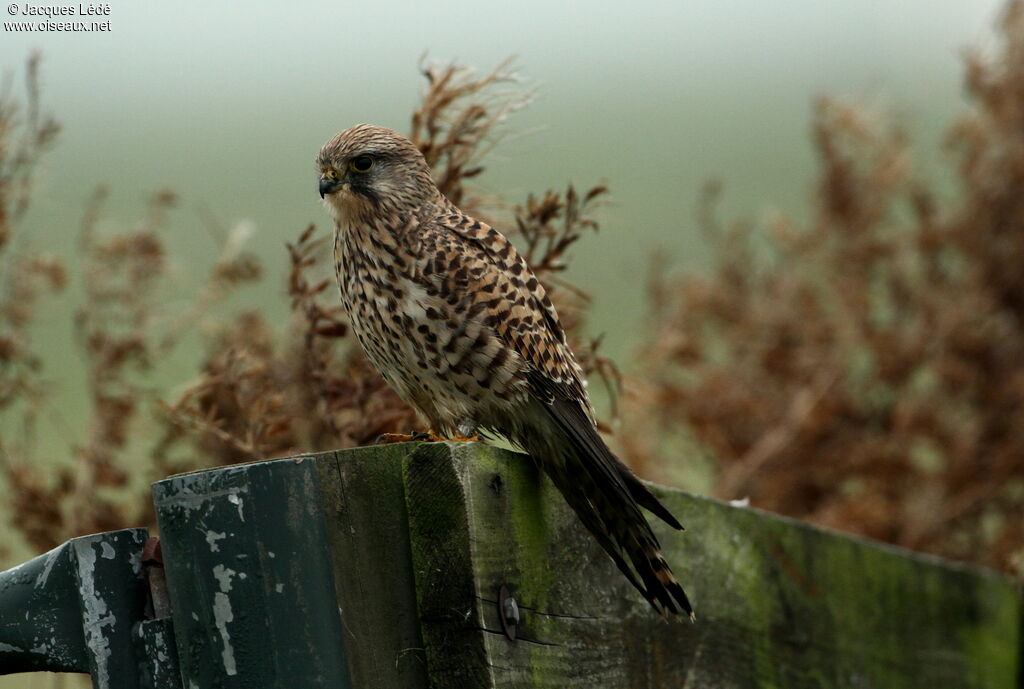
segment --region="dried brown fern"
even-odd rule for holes
[[[421,65],[421,72],[427,81],[427,88],[412,116],[410,138],[424,155],[439,189],[453,202],[472,214],[480,214],[480,209],[476,207],[479,200],[466,196],[465,181],[476,177],[484,171],[483,160],[505,135],[503,125],[510,115],[527,106],[532,98],[533,90],[508,86],[520,82],[509,59],[489,73],[479,77],[472,69],[453,63],[426,63]]]
[[[89,406],[81,429],[72,429],[69,444],[69,462],[37,462],[31,443],[6,448],[3,470],[11,494],[12,522],[34,549],[50,548],[71,536],[146,522],[151,511],[146,500],[137,500],[135,492],[139,487],[137,467],[124,460],[129,451],[139,451],[146,443],[147,417],[154,401],[151,378],[154,362],[171,351],[184,327],[179,321],[166,322],[160,316],[166,281],[166,256],[160,233],[176,198],[167,191],[153,195],[147,215],[129,231],[101,234],[97,229],[106,193],[100,188],[86,209],[79,238],[82,304],[75,315],[76,344],[86,365]],[[250,255],[235,249],[223,251],[194,301],[196,309],[258,274]]]
[[[16,459],[31,445],[40,411],[46,404],[47,388],[42,371],[43,363],[35,352],[32,339],[32,326],[46,297],[62,291],[68,282],[65,266],[53,256],[26,248],[23,242],[15,242],[30,202],[35,169],[39,159],[55,142],[60,128],[54,120],[43,114],[39,88],[40,55],[34,54],[28,58],[25,70],[25,94],[23,106],[14,92],[12,80],[8,75],[0,92],[0,413],[5,431],[0,437],[0,474],[10,482],[13,494],[21,484],[25,490],[15,498],[32,504],[45,488],[27,475]],[[36,518],[29,516],[22,522],[29,541],[47,529],[52,517],[53,506],[42,504]]]
[[[753,505],[921,550],[1024,573],[1024,361],[1024,4],[1013,2],[1005,18],[1003,54],[995,61],[969,60],[968,88],[976,103],[974,112],[953,128],[950,142],[959,159],[959,195],[943,203],[912,170],[905,134],[861,109],[824,98],[817,106],[814,133],[821,169],[812,220],[804,224],[784,218],[760,234],[741,222],[723,230],[707,211],[701,215],[716,252],[711,274],[672,277],[661,271],[652,279],[652,328],[641,356],[648,381],[643,394],[629,400],[623,443],[631,460],[656,476],[672,469],[673,438],[709,452],[716,463],[714,492],[725,498],[749,497]]]
[[[46,253],[27,251],[13,243],[30,202],[33,176],[39,158],[55,143],[60,128],[55,121],[42,113],[39,89],[40,55],[32,54],[26,62],[24,106],[17,99],[9,74],[0,90],[0,412],[19,413],[22,424],[31,424],[43,390],[38,374],[41,363],[31,347],[31,328],[38,305],[45,295],[61,291],[67,283],[66,270],[60,261]],[[0,440],[0,458],[8,451]]]
[[[281,454],[369,444],[384,433],[408,432],[419,425],[414,412],[387,386],[349,336],[324,235],[310,225],[289,248],[290,267],[288,283],[293,321],[281,339],[270,335],[257,314],[244,315],[245,326],[225,330],[209,350],[203,375],[167,408],[171,428],[160,450],[165,454],[182,441],[197,443],[195,456],[217,464]],[[514,81],[505,64],[481,78],[456,65],[425,67],[428,86],[414,115],[411,136],[424,153],[442,190],[472,206],[465,182],[483,171],[482,158],[500,138],[499,128],[507,115],[525,104],[529,93],[494,88]],[[581,198],[571,187],[564,196],[551,192],[514,210],[527,254],[537,262],[539,276],[552,287],[553,295],[569,317],[567,321],[571,335],[578,334],[586,305],[586,293],[554,276],[565,268],[567,250],[585,233],[598,227],[589,214],[606,190],[599,186]],[[618,375],[610,361],[596,354],[596,342],[584,351],[584,363],[612,379]],[[268,426],[288,428],[272,440],[259,430],[258,420],[277,413],[290,422]],[[251,332],[260,333],[257,347],[247,340]],[[261,390],[274,399],[273,405],[260,398]],[[244,400],[235,399],[242,389],[252,395]]]

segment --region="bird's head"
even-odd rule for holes
[[[395,210],[413,210],[436,195],[437,191],[423,156],[412,142],[394,131],[374,125],[361,124],[350,128],[336,135],[323,146],[316,159],[319,174],[319,192],[334,217],[339,220],[360,212],[377,212],[383,207]]]

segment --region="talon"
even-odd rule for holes
[[[454,433],[451,437],[444,437],[433,431],[428,431],[427,434],[431,442],[480,442],[480,437],[476,434],[469,436],[464,435],[458,432]]]
[[[479,434],[474,433],[473,435],[467,436],[457,432],[450,438],[443,437],[433,430],[428,430],[424,432],[411,431],[407,434],[397,433],[386,433],[382,434],[375,439],[375,444],[386,444],[406,442],[480,442]]]
[[[429,430],[425,432],[410,431],[408,434],[396,433],[384,433],[376,438],[375,444],[386,444],[406,442],[443,442],[448,440],[441,437],[433,430]]]
[[[418,438],[416,434],[384,433],[377,437],[373,444],[388,444],[405,442],[409,442],[417,440],[422,440],[422,438]]]
[[[377,445],[395,443],[404,441],[402,434],[389,433],[385,433],[380,435],[374,440],[374,444]]]
[[[478,434],[474,433],[470,436],[466,436],[460,433],[456,433],[450,440],[456,442],[481,442]]]

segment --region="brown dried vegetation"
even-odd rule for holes
[[[748,497],[755,506],[932,553],[1024,573],[1024,345],[1024,4],[1012,3],[1004,20],[1004,50],[997,60],[968,59],[967,88],[977,106],[950,131],[949,146],[957,161],[958,193],[952,198],[938,200],[913,171],[905,134],[862,111],[828,98],[818,102],[813,129],[821,168],[814,208],[806,224],[783,218],[761,234],[745,223],[719,227],[705,204],[700,221],[715,247],[713,267],[708,275],[671,277],[662,269],[652,278],[653,331],[643,352],[643,393],[630,402],[623,442],[630,460],[652,477],[670,462],[661,443],[685,426],[687,439],[715,457],[716,494],[729,499]]]
[[[42,253],[19,253],[14,246],[15,234],[29,204],[32,173],[39,158],[55,141],[59,128],[55,121],[40,115],[38,81],[39,55],[32,55],[27,62],[25,81],[27,95],[25,108],[19,107],[10,80],[5,81],[0,92],[0,281],[0,399],[0,413],[17,406],[20,413],[25,411],[21,403],[30,403],[42,394],[36,375],[42,363],[31,353],[29,327],[35,305],[47,294],[62,291],[68,278],[59,262]]]
[[[289,248],[290,268],[288,282],[293,322],[282,338],[272,334],[258,313],[247,313],[212,342],[201,378],[167,409],[171,427],[159,454],[165,457],[167,448],[184,441],[195,445],[188,455],[221,464],[292,453],[365,445],[386,433],[407,432],[419,426],[415,415],[384,382],[349,336],[330,259],[329,233],[319,234],[311,224]],[[482,215],[483,196],[472,194],[466,181],[483,171],[481,156],[502,138],[501,125],[508,114],[523,106],[527,97],[521,91],[493,89],[516,79],[505,65],[482,77],[454,65],[423,67],[428,84],[419,108],[413,113],[411,138],[423,152],[441,188],[469,212]],[[580,199],[572,188],[563,195],[549,191],[539,203],[532,198],[514,211],[518,227],[524,232],[527,250],[536,254],[542,280],[564,268],[564,252],[585,232],[598,228],[587,212],[605,190],[599,186]],[[554,288],[553,298],[569,312],[579,312],[583,292],[564,281]],[[586,360],[598,371],[614,376],[614,368],[601,356],[591,353]],[[583,320],[578,314],[570,325],[573,335]]]
[[[861,111],[826,98],[818,106],[815,133],[823,169],[810,222],[780,220],[766,234],[743,222],[721,228],[712,213],[716,190],[710,187],[699,221],[716,248],[710,274],[673,276],[662,266],[651,275],[652,319],[616,442],[642,475],[665,478],[679,462],[707,455],[722,497],[749,496],[754,505],[916,548],[1011,570],[1022,554],[1024,497],[1024,331],[1024,11],[1015,3],[1008,15],[1006,52],[998,62],[970,61],[967,80],[979,107],[950,136],[959,159],[960,195],[940,203],[913,172],[904,135]],[[78,344],[89,365],[90,416],[83,437],[69,446],[70,464],[35,462],[31,441],[0,440],[0,463],[15,527],[37,551],[82,532],[150,522],[147,481],[178,471],[372,442],[379,434],[416,429],[417,420],[352,345],[330,264],[329,233],[308,226],[287,249],[291,322],[277,332],[259,311],[240,312],[213,329],[195,327],[224,296],[262,277],[261,264],[244,250],[244,228],[217,235],[223,250],[189,306],[175,322],[152,317],[167,272],[160,227],[175,201],[169,193],[155,195],[149,215],[132,232],[99,236],[102,191],[83,218],[81,288],[86,300],[77,317]],[[30,325],[46,294],[63,288],[68,279],[60,263],[34,252],[13,253],[10,243],[28,202],[32,166],[58,129],[39,115],[35,59],[29,65],[28,116],[19,128],[17,107],[7,93],[0,102],[0,257],[4,280],[0,308],[0,413],[29,429],[47,402],[41,364],[32,354]],[[427,85],[409,133],[426,156],[443,191],[477,218],[502,205],[471,187],[487,153],[502,137],[505,118],[530,100],[505,64],[481,77],[455,65],[423,67]],[[617,369],[583,336],[589,297],[562,277],[573,243],[598,229],[592,215],[607,193],[602,187],[530,196],[503,223],[550,291],[588,374],[603,377],[615,397],[620,381]],[[149,377],[155,363],[197,330],[205,349],[198,374],[173,395],[155,388]],[[146,477],[124,469],[127,450],[153,457]]]
[[[89,367],[90,416],[83,440],[70,443],[73,462],[53,465],[34,461],[31,443],[0,444],[14,525],[34,550],[47,549],[74,535],[152,521],[146,482],[175,472],[303,452],[369,444],[385,432],[407,432],[418,425],[415,415],[378,376],[349,336],[330,260],[329,237],[311,225],[286,247],[289,264],[287,282],[292,318],[284,332],[275,332],[259,311],[244,311],[212,330],[203,328],[205,352],[198,375],[169,401],[151,382],[152,367],[193,331],[203,315],[236,288],[261,277],[261,264],[243,249],[245,227],[227,234],[209,227],[222,246],[220,256],[181,317],[168,323],[154,317],[168,272],[160,230],[176,199],[165,191],[154,196],[148,216],[131,232],[100,236],[96,229],[105,193],[101,189],[85,212],[80,239],[84,304],[76,317],[77,343]],[[473,194],[466,181],[483,171],[480,158],[501,139],[504,117],[526,104],[529,92],[494,88],[516,80],[506,64],[480,78],[462,67],[431,65],[422,70],[429,84],[413,117],[412,136],[430,162],[443,189],[471,212],[483,215],[484,195]],[[33,400],[22,424],[33,422],[45,398],[39,362],[32,359],[28,342],[35,297],[43,284],[57,289],[66,282],[60,263],[35,256],[18,270],[31,270],[32,280],[17,274],[0,308],[18,326],[4,342],[2,401]],[[544,279],[566,268],[564,253],[582,234],[598,229],[588,214],[606,191],[599,186],[581,198],[571,187],[565,195],[549,192],[514,209],[517,226],[523,229],[526,247]],[[586,294],[560,279],[551,294],[570,316],[572,334],[582,326]],[[126,451],[150,453],[153,459],[148,475],[134,481],[126,470]],[[4,178],[20,182],[27,200],[30,167],[50,135]],[[615,376],[615,368],[592,347],[580,346],[597,374]],[[38,111],[35,59],[30,64],[30,110]],[[12,204],[22,203],[10,184],[0,187],[0,197]],[[15,112],[13,102],[6,101],[2,113]]]

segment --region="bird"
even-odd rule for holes
[[[399,396],[428,422],[432,439],[471,440],[499,436],[524,450],[546,474],[582,523],[636,590],[666,619],[696,618],[686,593],[661,552],[660,543],[640,509],[644,507],[672,527],[682,531],[682,525],[635,474],[613,454],[598,432],[583,370],[572,352],[552,301],[540,281],[510,241],[497,230],[463,212],[438,190],[424,156],[414,143],[397,132],[376,125],[362,124],[346,129],[326,142],[316,157],[320,196],[334,221],[334,261],[343,303],[351,328],[371,363]]]

